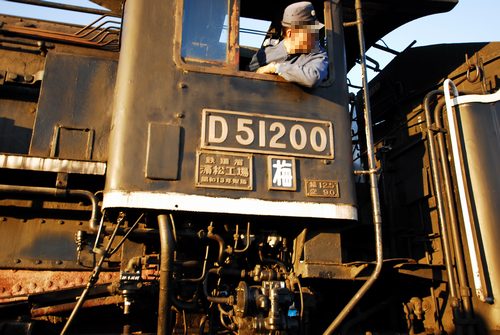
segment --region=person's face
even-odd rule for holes
[[[312,51],[316,44],[319,39],[319,32],[317,29],[303,28],[292,28],[287,31],[287,33],[289,36],[291,49],[292,53],[308,53]]]

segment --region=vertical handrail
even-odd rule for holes
[[[361,57],[362,82],[364,94],[364,110],[365,132],[367,146],[368,166],[368,172],[370,184],[370,190],[372,209],[372,214],[375,233],[376,251],[376,265],[375,269],[369,278],[347,304],[326,330],[323,335],[332,334],[337,329],[346,317],[365,294],[372,286],[380,274],[382,267],[383,260],[382,239],[382,223],[377,178],[377,172],[374,151],[374,145],[372,129],[371,113],[366,68],[366,55],[363,28],[362,7],[361,0],[355,0],[356,20]]]

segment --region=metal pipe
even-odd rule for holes
[[[219,246],[218,261],[219,265],[223,265],[223,259],[225,251],[226,246],[224,241],[222,237],[220,235],[213,233],[213,229],[212,222],[208,228],[207,238],[218,242]]]
[[[180,310],[191,310],[191,311],[195,310],[199,306],[195,296],[192,301],[185,301],[178,299],[172,292],[169,296],[171,302],[173,306]]]
[[[239,238],[240,237],[236,236],[235,241],[234,253],[241,253],[246,252],[249,248],[251,242],[250,237],[250,222],[247,222],[246,241],[245,247],[244,248],[240,250],[236,248],[237,244],[237,238]]]
[[[382,237],[382,221],[380,207],[380,202],[377,181],[377,174],[373,172],[369,174],[373,221],[375,233],[376,257],[376,266],[370,277],[347,304],[323,334],[331,334],[335,331],[364,295],[372,286],[379,276],[382,268],[383,260]],[[368,167],[368,171],[374,171],[376,167],[372,129],[371,113],[366,68],[366,54],[363,27],[362,9],[361,0],[355,0],[356,20],[361,57],[362,81],[363,86],[365,107],[364,111],[365,131],[367,145]]]
[[[223,297],[215,297],[211,295],[208,291],[208,279],[210,274],[213,274],[220,275],[220,271],[222,271],[222,268],[213,268],[208,271],[203,283],[203,290],[207,300],[214,303],[219,304],[224,304],[233,305],[234,303],[234,298],[233,296]]]
[[[73,310],[77,302],[71,302],[67,303],[60,304],[44,307],[36,307],[31,310],[31,317],[35,318],[40,317],[47,316],[64,313]],[[102,297],[87,299],[83,305],[85,308],[106,306],[115,305],[123,303],[123,296],[110,296],[108,297]]]
[[[208,259],[209,251],[209,246],[207,246],[203,263],[202,272],[200,276],[196,278],[185,278],[179,279],[179,282],[189,282],[193,283],[200,282],[205,278],[206,268]]]
[[[441,234],[441,239],[443,246],[444,258],[448,279],[450,296],[453,299],[451,304],[454,318],[459,321],[462,317],[459,303],[458,302],[458,293],[457,285],[453,268],[453,263],[450,248],[446,221],[444,209],[443,199],[441,191],[442,190],[440,177],[433,131],[432,126],[432,122],[430,110],[430,99],[438,95],[443,95],[445,92],[438,90],[434,90],[428,93],[427,93],[424,99],[424,108],[427,128],[428,148],[429,146],[431,168],[434,187],[438,213],[438,217]],[[459,333],[463,330],[458,321],[456,325]]]
[[[98,218],[98,200],[92,192],[85,190],[73,190],[53,188],[41,187],[26,186],[10,185],[0,185],[0,192],[10,193],[15,194],[23,194],[27,193],[41,195],[65,198],[72,197],[82,197],[86,198],[91,202],[92,208],[92,213],[89,222],[90,229],[94,232],[97,232],[99,228]]]
[[[172,231],[172,224],[169,216],[165,214],[158,215],[158,225],[160,236],[160,271],[159,294],[158,314],[157,335],[166,335],[169,328],[169,316],[170,312],[169,295],[169,289],[171,277],[173,259],[174,243]]]
[[[33,0],[7,0],[7,1],[26,4],[51,8],[73,11],[91,14],[102,15],[108,15],[113,12],[106,10],[102,10],[85,7],[70,5],[47,1]]]
[[[450,172],[447,157],[445,141],[443,132],[438,132],[437,137],[439,152],[441,158],[442,164],[441,168],[444,181],[444,187],[447,200],[448,213],[450,218],[450,224],[452,240],[455,256],[455,260],[459,283],[459,289],[464,310],[468,318],[473,318],[472,304],[465,263],[458,221],[453,201],[454,197],[454,193],[452,187],[452,180]],[[434,113],[434,119],[436,127],[439,129],[443,128],[440,116],[445,103],[443,100],[436,105]]]

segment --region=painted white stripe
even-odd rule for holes
[[[498,101],[500,101],[500,89],[495,92],[496,93],[491,94],[477,95],[473,94],[458,96],[454,97],[451,101],[451,106],[455,106],[460,104],[477,102],[478,103],[492,103]]]
[[[355,206],[344,204],[297,202],[271,201],[247,198],[234,199],[230,198],[213,197],[176,193],[138,192],[111,191],[104,193],[103,204],[103,208],[140,208],[218,213],[279,216],[337,219],[342,219],[357,220],[357,210]]]
[[[81,161],[65,159],[51,158],[47,158],[7,154],[0,154],[0,168],[14,169],[38,171],[71,173],[97,175],[104,175],[106,171],[106,163],[102,162]]]

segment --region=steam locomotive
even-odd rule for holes
[[[496,242],[500,237],[498,195],[500,182],[495,168],[500,165],[499,77],[500,44],[491,42],[418,47],[396,52],[375,43],[390,31],[418,17],[451,10],[458,0],[370,0],[312,1],[325,28],[321,41],[330,56],[329,77],[317,88],[304,88],[275,76],[247,71],[248,62],[264,40],[279,34],[282,11],[292,1],[206,0],[96,0],[105,10],[33,0],[18,2],[100,15],[87,26],[0,15],[0,330],[0,334],[375,334],[487,334],[500,333],[500,267]],[[363,74],[363,88],[358,95],[348,94],[347,71],[358,61],[381,72],[368,84]],[[398,55],[382,72],[374,61],[368,64],[364,48],[373,46]]]

